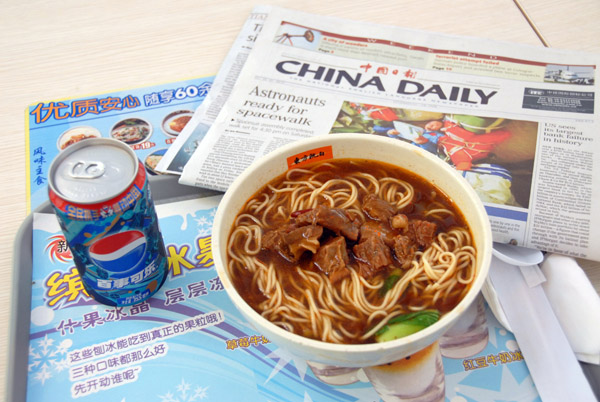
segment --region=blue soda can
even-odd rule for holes
[[[147,175],[143,165],[130,147],[115,139],[98,138],[85,140],[69,146],[56,157],[49,168],[49,197],[85,288],[89,295],[101,303],[114,306],[126,306],[142,302],[152,296],[165,281],[168,271],[168,261],[148,183]]]

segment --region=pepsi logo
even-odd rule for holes
[[[119,276],[130,273],[138,268],[138,266],[145,260],[147,246],[147,242],[143,232],[136,230],[130,230],[103,237],[92,244],[89,249],[89,255],[93,262],[99,267],[109,272],[113,276]]]

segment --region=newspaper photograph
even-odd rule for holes
[[[272,8],[229,96],[181,173],[180,183],[225,191],[233,180],[256,159],[285,144],[306,137],[344,133],[387,136],[425,149],[445,161],[467,180],[479,195],[490,218],[495,241],[600,261],[600,249],[592,245],[600,233],[600,217],[593,201],[599,198],[599,144],[595,134],[599,116],[594,102],[598,86],[595,77],[600,56],[596,55],[426,32],[325,17],[278,8]]]
[[[162,173],[181,174],[185,165],[212,124],[230,93],[259,33],[262,28],[262,23],[266,18],[270,9],[270,6],[256,6],[247,19],[222,64],[209,93],[203,102],[195,111],[191,118],[156,166],[156,170]]]

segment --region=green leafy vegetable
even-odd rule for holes
[[[409,321],[417,324],[426,327],[431,325],[439,320],[440,314],[438,310],[430,309],[405,314],[397,316],[388,321],[388,325]]]
[[[440,314],[438,310],[422,310],[424,311],[415,312],[401,315],[393,318],[382,328],[376,333],[375,338],[377,342],[382,342],[389,341],[413,334],[431,325],[439,320]]]
[[[384,283],[380,289],[379,290],[379,296],[382,297],[391,289],[394,287],[394,286],[402,276],[402,271],[399,269],[394,269],[390,274],[384,281]]]

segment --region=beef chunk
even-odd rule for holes
[[[288,260],[292,259],[288,248],[283,238],[283,231],[279,230],[271,230],[263,234],[261,241],[262,248],[265,249],[277,252],[281,255]]]
[[[400,263],[403,268],[408,267],[410,263],[413,259],[416,251],[416,248],[414,244],[408,236],[400,235],[394,237],[394,253],[397,259]]]
[[[389,219],[397,213],[396,207],[374,194],[369,194],[363,198],[362,204],[362,208],[365,213],[372,219],[379,221],[387,222]]]
[[[334,283],[351,274],[347,267],[349,259],[346,247],[346,239],[340,235],[328,241],[319,248],[318,252],[314,255],[313,260],[314,264],[322,271],[326,273],[329,277],[331,282]]]
[[[324,205],[320,205],[315,208],[298,216],[295,222],[299,225],[315,224],[320,225],[333,231],[337,234],[345,237],[353,241],[358,239],[360,223],[352,216],[342,209],[329,207]]]
[[[361,239],[360,243],[353,247],[353,251],[359,265],[359,272],[364,278],[369,278],[392,263],[392,257],[390,249],[383,241],[381,237],[377,236],[370,236]]]
[[[420,220],[410,220],[408,227],[408,233],[409,237],[413,238],[419,245],[425,247],[429,247],[433,241],[433,239],[435,236],[437,228],[436,224],[431,222]]]
[[[289,261],[294,262],[298,261],[304,251],[316,252],[320,245],[319,240],[323,232],[322,226],[312,225],[297,227],[291,225],[283,228],[269,231],[262,235],[262,247],[269,250],[278,252],[284,258]]]
[[[368,220],[361,226],[360,231],[360,239],[365,239],[371,236],[376,236],[380,237],[387,246],[392,247],[394,246],[394,234],[389,226],[380,222],[377,222]]]
[[[344,268],[344,269],[335,270],[328,275],[331,283],[334,284],[340,281],[349,276],[350,276],[351,272],[348,268]]]
[[[320,247],[313,260],[316,265],[325,273],[330,273],[338,269],[345,268],[349,260],[346,247],[345,237],[339,236],[328,241]]]
[[[309,225],[294,229],[289,232],[284,234],[284,240],[288,246],[289,249],[295,260],[298,260],[304,251],[309,251],[314,254],[318,249],[320,245],[319,240],[323,232],[323,227],[316,225]]]

